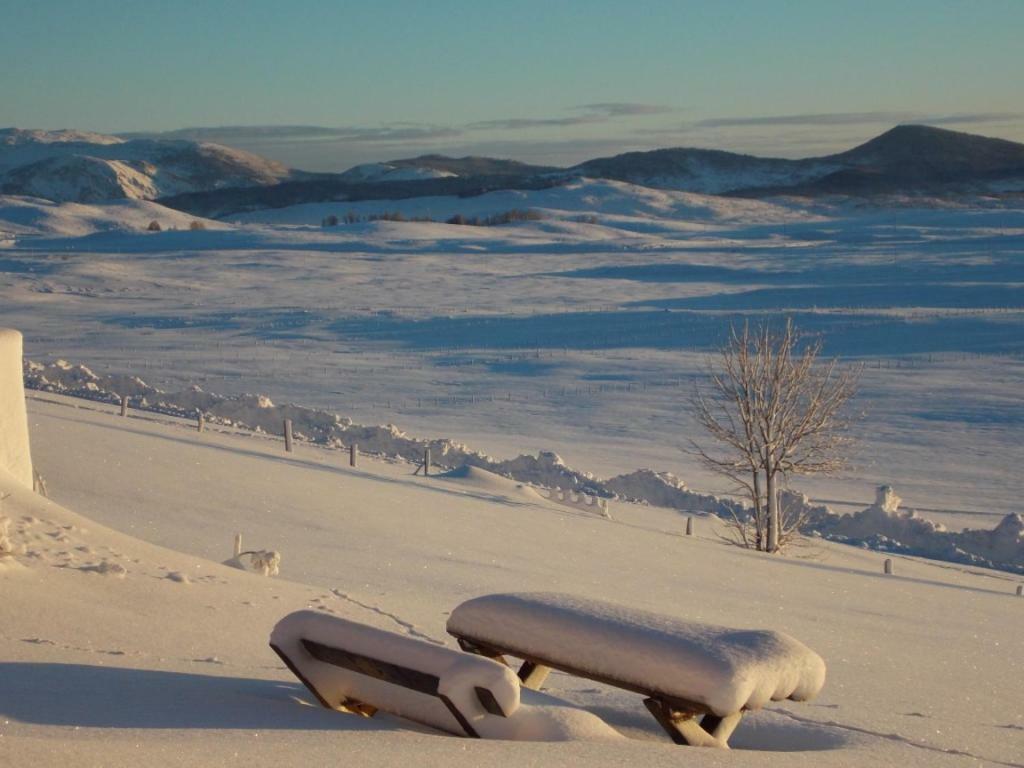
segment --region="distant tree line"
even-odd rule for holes
[[[445,220],[446,224],[469,226],[497,226],[519,221],[533,221],[542,220],[544,216],[541,212],[530,209],[512,209],[507,211],[486,216],[468,216],[458,213]],[[324,218],[321,223],[322,227],[334,227],[342,223],[351,224],[379,221],[414,222],[436,222],[434,218],[427,216],[407,217],[399,211],[361,215],[350,212],[341,217],[334,215],[330,215]]]

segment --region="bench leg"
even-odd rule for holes
[[[729,739],[739,724],[742,717],[742,712],[737,712],[724,717],[720,717],[711,714],[705,715],[701,722],[701,728],[726,745]]]
[[[499,652],[495,650],[461,638],[457,638],[457,642],[461,650],[465,652],[493,659],[506,666],[510,666],[504,656]]]
[[[518,673],[522,686],[534,690],[540,690],[551,671],[550,667],[545,666],[528,661],[525,661],[520,669]]]
[[[727,748],[727,744],[706,731],[696,719],[697,713],[679,711],[674,709],[666,703],[654,698],[646,698],[643,703],[670,737],[677,744],[682,745]]]

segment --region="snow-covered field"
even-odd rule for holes
[[[643,467],[674,472],[696,490],[725,492],[715,478],[704,476],[680,449],[694,430],[685,403],[707,354],[734,321],[786,310],[808,331],[824,333],[827,351],[866,362],[857,466],[844,478],[799,485],[813,497],[866,506],[878,484],[892,484],[911,507],[941,510],[930,514],[951,527],[993,527],[1002,515],[1020,511],[1024,332],[1024,212],[981,199],[970,205],[893,206],[751,201],[660,191],[613,182],[581,181],[567,187],[535,192],[499,192],[475,198],[323,204],[245,214],[220,231],[138,232],[151,213],[132,210],[138,225],[117,229],[95,225],[96,213],[63,206],[28,232],[24,201],[0,208],[0,219],[20,222],[0,252],[0,322],[26,331],[26,356],[36,360],[71,359],[103,372],[132,373],[169,390],[195,384],[222,394],[256,391],[282,401],[334,410],[360,423],[394,423],[413,435],[450,437],[500,458],[552,449],[572,466],[607,477]],[[406,216],[490,215],[513,208],[541,210],[546,219],[497,227],[470,227],[427,222],[376,222],[320,228],[324,216],[402,211]]]
[[[350,469],[347,453],[302,441],[286,456],[279,438],[212,421],[200,435],[192,421],[63,396],[29,392],[32,456],[53,501],[28,492],[0,466],[1,514],[9,520],[0,555],[0,765],[307,765],[339,760],[359,765],[781,765],[1024,765],[1019,577],[999,571],[899,556],[889,577],[880,553],[820,540],[791,558],[769,557],[726,545],[714,517],[700,517],[690,538],[679,510],[613,500],[610,520],[586,505],[565,503],[478,468],[451,476],[414,477],[409,462],[364,457]],[[149,203],[56,207],[22,198],[0,202],[0,325],[24,330],[27,359],[84,363],[102,374],[128,373],[169,391],[257,392],[274,401],[332,410],[359,424],[395,424],[414,436],[452,438],[500,459],[545,449],[604,479],[644,468],[671,471],[699,491],[724,491],[680,450],[695,428],[685,405],[706,358],[731,323],[784,311],[825,340],[827,351],[865,363],[856,465],[846,476],[797,486],[845,512],[866,507],[882,482],[950,528],[992,528],[1004,514],[1021,511],[1024,422],[1024,212],[980,200],[969,206],[887,207],[732,200],[584,180],[567,188],[475,198],[322,205],[253,213],[188,232],[191,219]],[[451,647],[443,627],[456,604],[483,593],[550,590],[652,610],[680,620],[787,632],[821,655],[829,668],[823,693],[811,703],[780,702],[745,717],[727,752],[672,747],[634,695],[556,673],[549,692],[600,717],[627,740],[512,744],[445,737],[386,715],[369,720],[320,710],[266,646],[271,627],[291,610],[310,608]],[[486,216],[514,208],[541,210],[545,218],[493,228],[385,221],[320,228],[324,216],[402,211],[406,217]],[[268,578],[222,566],[239,531],[247,548],[281,551],[281,576]],[[0,461],[21,455],[15,429],[0,434]],[[142,232],[154,217],[178,231]]]

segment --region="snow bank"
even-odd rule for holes
[[[33,468],[31,459],[26,408],[22,372],[22,336],[18,331],[0,328],[0,469],[5,470],[18,482],[30,488],[33,484]]]
[[[825,664],[821,657],[798,641],[782,633],[764,630],[740,630],[695,623],[616,604],[552,593],[486,595],[466,602],[454,609],[446,625],[450,633],[517,650],[567,668],[576,669],[599,678],[611,678],[636,687],[702,703],[721,716],[785,699],[804,700],[813,698],[825,684]]]
[[[368,704],[382,710],[459,736],[466,732],[440,698],[315,659],[300,641],[307,640],[437,677],[437,692],[448,698],[479,735],[486,738],[526,740],[609,739],[620,736],[597,717],[549,697],[531,697],[532,704],[521,703],[519,679],[510,668],[495,661],[314,611],[299,611],[282,618],[272,631],[270,643],[280,649],[330,706],[339,706],[349,700]],[[482,706],[475,689],[488,689],[505,716],[491,714]]]
[[[942,525],[922,517],[913,509],[900,509],[900,499],[888,485],[878,488],[875,503],[861,511],[850,515],[829,514],[818,518],[814,526],[819,535],[832,540],[883,550],[1024,573],[1024,515],[1008,514],[993,530],[965,530],[961,532],[950,532]]]

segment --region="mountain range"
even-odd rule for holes
[[[62,201],[93,202],[121,198],[156,199],[168,206],[198,215],[223,216],[242,211],[312,202],[402,198],[443,195],[471,196],[500,189],[540,189],[580,177],[604,178],[650,187],[707,194],[751,197],[844,195],[865,196],[900,194],[943,196],[963,194],[1024,195],[1024,144],[920,125],[900,125],[846,152],[805,159],[766,158],[717,150],[690,148],[662,149],[598,158],[567,168],[533,165],[504,159],[431,155],[360,165],[338,174],[305,173],[243,151],[217,144],[181,140],[133,139],[74,131],[0,130],[0,193]]]

